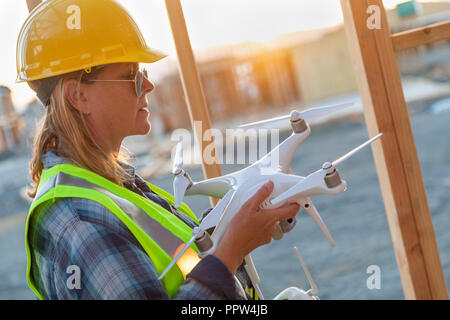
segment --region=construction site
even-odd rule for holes
[[[381,140],[340,167],[340,175],[349,183],[346,192],[340,195],[319,195],[312,198],[335,241],[335,247],[329,246],[319,229],[302,209],[298,215],[296,227],[281,239],[256,249],[251,253],[261,280],[260,287],[265,298],[271,299],[285,288],[293,286],[309,290],[308,279],[298,261],[292,248],[297,246],[318,288],[318,296],[323,300],[448,300],[450,278],[450,175],[447,170],[450,160],[450,1],[392,1],[372,0],[339,0],[339,22],[334,25],[295,31],[289,30],[266,42],[251,40],[211,47],[196,48],[189,40],[198,37],[195,28],[189,29],[188,1],[165,0],[165,8],[175,52],[148,69],[156,88],[148,96],[152,129],[148,135],[130,136],[122,143],[135,155],[132,162],[141,177],[170,193],[174,193],[172,164],[176,144],[172,132],[181,128],[193,133],[194,121],[202,121],[201,132],[195,133],[196,147],[184,153],[202,154],[208,142],[204,140],[204,132],[212,128],[224,131],[251,122],[287,115],[292,111],[351,102],[353,106],[333,116],[311,123],[311,135],[299,148],[290,164],[293,174],[305,176],[319,168],[322,163],[336,158],[379,133],[383,133]],[[0,300],[36,299],[27,284],[27,253],[25,247],[25,224],[32,200],[25,193],[31,182],[29,165],[32,155],[33,138],[46,109],[38,99],[33,98],[19,105],[14,83],[0,78],[0,177]],[[244,164],[196,163],[184,167],[194,181],[218,177],[247,167],[253,163],[249,160]],[[198,217],[204,210],[217,204],[217,199],[194,194],[183,200]],[[293,133],[290,124],[288,120],[279,128],[279,144]],[[42,1],[22,1],[21,8],[26,14]],[[215,148],[221,150],[226,146],[216,141]],[[245,146],[246,155],[249,159],[249,145]],[[124,0],[119,2],[126,8],[129,4]]]

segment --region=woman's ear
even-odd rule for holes
[[[87,99],[86,94],[83,89],[83,85],[78,81],[74,79],[67,79],[64,84],[64,92],[65,98],[69,101],[71,105],[83,114],[89,115],[91,113],[90,106]]]

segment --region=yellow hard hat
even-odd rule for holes
[[[148,47],[138,27],[132,18],[122,6],[113,0],[46,0],[32,11],[22,27],[17,41],[17,82],[30,81],[52,77],[83,69],[89,72],[91,67],[107,64],[120,62],[151,63],[159,60],[167,55],[155,49]]]

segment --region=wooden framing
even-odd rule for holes
[[[211,123],[207,106],[191,46],[181,6],[180,0],[165,0],[166,7],[171,27],[177,53],[179,64],[179,68],[188,109],[192,126],[202,157],[202,167],[205,178],[208,179],[221,176],[221,170],[214,144],[210,148],[216,159],[213,163],[209,164],[204,161],[203,152],[208,145],[214,142],[214,137],[211,137],[212,142],[203,139],[205,131],[211,129]],[[194,124],[196,121],[200,121],[201,125],[200,131]],[[218,200],[211,197],[211,204],[215,205]]]
[[[444,22],[391,35],[382,0],[341,0],[345,28],[361,96],[364,108],[364,114],[370,137],[383,131],[381,142],[373,145],[374,157],[390,230],[406,299],[448,299],[447,289],[437,246],[427,198],[413,136],[407,107],[403,94],[401,79],[395,52],[440,40],[450,39],[450,22]],[[197,132],[196,137],[203,154],[205,143],[202,138],[204,132],[210,128],[210,121],[182,12],[180,0],[165,0],[179,60],[182,79],[192,124],[196,121],[202,121],[202,132]],[[380,9],[381,27],[377,29],[370,29],[367,25],[368,14],[367,9],[373,5]],[[208,178],[221,175],[220,166],[217,162],[211,165],[203,164],[204,175]],[[41,0],[26,0],[30,12]]]
[[[364,114],[370,137],[383,131],[382,143],[374,144],[373,148],[376,167],[403,287],[406,299],[448,299],[447,291],[433,227],[419,161],[417,155],[407,107],[403,94],[401,78],[392,40],[396,38],[397,48],[408,47],[431,41],[431,37],[425,36],[413,38],[425,30],[408,32],[392,37],[383,5],[382,0],[341,0],[345,30],[347,35],[360,93],[364,108]],[[369,18],[368,10],[369,6],[377,6],[381,24],[379,29],[370,29],[367,22]],[[448,28],[447,24],[439,24],[435,28]],[[432,29],[428,34],[434,34],[436,29]]]
[[[410,30],[405,31],[393,34],[392,37],[393,46],[395,51],[400,51],[419,46],[442,40],[450,39],[450,21],[446,21],[437,23],[427,26]]]

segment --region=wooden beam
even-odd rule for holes
[[[41,0],[26,0],[29,12],[30,12],[38,5],[43,1]]]
[[[393,34],[392,39],[394,49],[396,52],[408,49],[442,40],[450,39],[450,20],[442,22],[433,24],[426,26],[405,31]]]
[[[373,145],[374,157],[392,239],[406,299],[447,299],[447,289],[437,246],[426,194],[413,136],[407,107],[403,94],[400,74],[383,5],[381,0],[341,0],[345,27],[360,93],[364,108],[364,114],[369,135],[373,136],[379,132],[384,134],[380,142]],[[367,22],[369,18],[367,11],[370,5],[378,6],[382,24],[379,29],[369,29]]]
[[[179,64],[179,69],[181,77],[192,126],[202,157],[202,166],[204,175],[206,179],[217,177],[222,175],[215,147],[211,148],[210,144],[214,142],[214,136],[212,141],[203,141],[204,132],[211,129],[211,125],[209,113],[200,80],[197,68],[189,38],[181,5],[180,0],[165,0],[166,7],[171,27],[177,53]],[[214,163],[206,163],[203,155],[204,151],[207,146],[215,158]],[[194,124],[197,121],[201,121],[201,126],[200,131]],[[210,198],[213,206],[217,203],[217,199]]]

